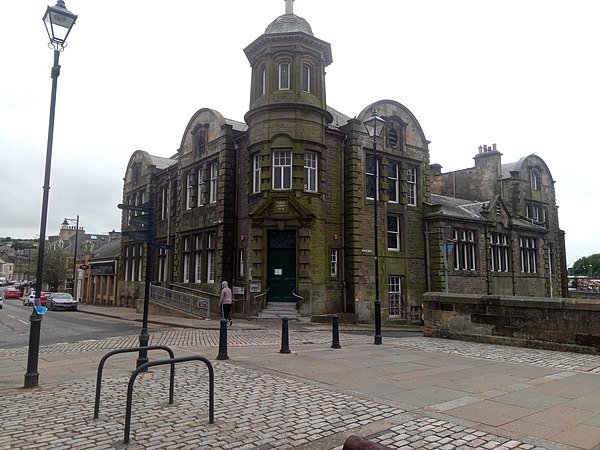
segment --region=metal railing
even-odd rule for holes
[[[204,318],[209,319],[211,310],[210,305],[210,298],[177,291],[154,285],[150,285],[150,300],[156,303],[175,309]]]

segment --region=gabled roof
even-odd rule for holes
[[[474,220],[486,220],[482,213],[488,210],[490,203],[489,201],[483,202],[474,202],[470,200],[461,199],[434,194],[431,194],[431,203],[439,207],[439,210],[428,215],[429,216],[441,215],[456,218]]]

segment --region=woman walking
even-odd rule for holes
[[[230,327],[232,324],[231,311],[233,299],[232,296],[232,292],[228,285],[227,281],[222,281],[222,288],[220,296],[220,300],[219,305],[222,310],[223,318],[229,321]]]

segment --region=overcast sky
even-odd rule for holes
[[[332,44],[333,63],[327,68],[327,104],[354,118],[366,105],[381,99],[395,99],[414,113],[429,141],[431,163],[440,163],[445,171],[471,167],[479,145],[496,143],[504,164],[534,153],[545,159],[555,180],[561,227],[566,233],[568,265],[583,256],[600,252],[600,236],[595,227],[599,221],[597,168],[600,157],[593,135],[600,121],[599,0],[408,0],[295,0],[293,13],[309,21],[315,36]],[[132,153],[139,149],[167,158],[176,152],[189,119],[200,108],[211,107],[230,119],[242,121],[249,104],[250,67],[243,51],[278,16],[285,12],[285,0],[130,0],[115,2],[64,0],[68,9],[79,16],[60,60],[47,235],[57,234],[63,219],[80,216],[80,225],[89,233],[103,233],[120,228],[120,204],[124,171]],[[53,58],[42,18],[48,3],[41,0],[1,0],[3,20],[0,37],[4,43],[0,90],[0,146],[2,158],[0,180],[0,236],[36,239],[39,235],[51,86],[50,70]]]

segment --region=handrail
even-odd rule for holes
[[[255,299],[264,295],[268,293],[266,292],[268,292],[270,288],[268,286],[266,290],[266,291],[262,293],[257,295],[254,297]]]
[[[99,415],[100,396],[103,367],[107,359],[111,356],[123,353],[136,352],[140,350],[148,350],[161,349],[167,351],[172,359],[174,356],[174,352],[168,346],[160,345],[152,345],[154,346],[137,347],[121,349],[118,349],[108,352],[100,361],[97,372],[96,390],[94,412],[93,420],[97,419]],[[174,370],[174,365],[171,366],[170,385],[169,404],[173,403]]]
[[[255,296],[254,299],[256,299],[260,297],[265,296],[268,292],[270,288],[271,287],[267,287],[266,291],[265,291],[262,293]],[[266,303],[265,301],[261,301],[263,310],[264,309],[266,305]]]
[[[176,362],[183,362],[197,360],[204,362],[208,368],[209,374],[209,423],[214,424],[214,370],[209,360],[203,356],[195,355],[190,356],[174,358],[163,360],[150,361],[139,366],[136,369],[131,376],[128,385],[126,411],[124,435],[124,444],[129,444],[129,438],[130,430],[133,389],[134,383],[140,372],[145,371],[150,367],[160,365],[171,364],[172,368]]]
[[[292,296],[293,294],[296,298],[296,307],[298,310],[298,305],[299,301],[304,301],[304,297],[301,296],[295,293],[295,287],[292,292]],[[312,310],[312,306],[311,309]],[[311,312],[312,315],[312,311]]]

